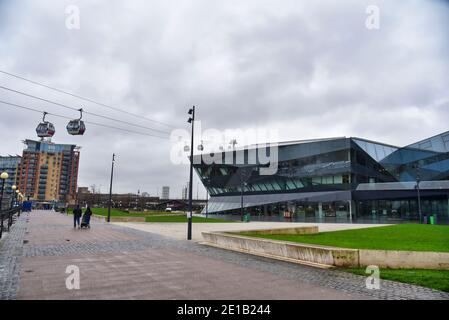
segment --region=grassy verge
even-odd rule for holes
[[[183,216],[166,216],[146,217],[146,222],[155,223],[187,223],[187,219],[186,215],[181,215]],[[233,221],[220,219],[197,217],[193,217],[193,223],[231,223],[235,221]]]
[[[111,216],[114,217],[139,217],[156,216],[160,215],[165,216],[182,215],[182,213],[177,214],[169,213],[168,213],[164,211],[158,211],[136,212],[130,212],[130,213],[117,209],[111,209]],[[109,215],[108,214],[108,209],[106,208],[92,208],[92,211],[94,215],[105,216]],[[71,209],[69,209],[69,213],[71,213],[74,211]],[[85,211],[84,207],[82,211]]]
[[[449,226],[426,225],[410,224],[392,225],[391,226],[329,232],[310,235],[257,235],[248,233],[246,235],[250,236],[303,243],[332,246],[345,248],[364,249],[387,250],[421,251],[444,252],[449,252]]]
[[[381,279],[389,280],[412,284],[430,288],[437,290],[449,292],[449,270],[438,270],[416,269],[380,269],[380,275]],[[364,268],[351,268],[349,269],[340,269],[343,271],[348,272],[359,275],[366,276],[370,275],[366,273]]]
[[[111,217],[145,217],[146,222],[161,223],[178,223],[187,222],[186,214],[182,213],[169,213],[162,211],[133,212],[129,213],[116,209],[111,209]],[[220,219],[197,217],[193,217],[193,223],[229,223],[234,221]],[[108,216],[108,208],[92,208],[93,215],[104,216]],[[71,214],[73,210],[69,209],[69,214]]]

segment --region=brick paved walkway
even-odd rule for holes
[[[23,214],[14,226],[11,232],[0,244],[0,299],[237,299],[445,299],[449,299],[449,294],[415,286],[382,280],[382,290],[366,290],[365,278],[333,270],[325,270],[236,253],[133,229],[94,221],[91,230],[73,230],[71,218],[57,213],[36,211],[30,214]],[[65,284],[67,275],[65,271],[70,264],[80,267],[81,290],[67,290]]]

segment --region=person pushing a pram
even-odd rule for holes
[[[88,206],[82,218],[81,227],[82,228],[89,228],[90,230],[90,221],[92,213],[92,212],[89,206]]]

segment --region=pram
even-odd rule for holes
[[[90,217],[91,219],[90,215],[86,214],[85,213],[82,217],[81,225],[81,229],[85,228],[86,229],[90,229]]]

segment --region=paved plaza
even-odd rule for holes
[[[170,237],[153,231],[130,228],[125,225],[109,224],[94,220],[90,230],[74,230],[72,217],[48,211],[35,211],[22,214],[11,230],[0,243],[0,299],[216,299],[294,299],[449,299],[449,294],[415,286],[388,281],[382,281],[380,290],[368,290],[365,286],[365,277],[358,276],[334,270],[326,270],[257,257],[205,246],[195,241],[189,242],[178,236]],[[66,289],[66,268],[72,264],[80,269],[80,290],[70,290]],[[225,230],[230,227],[221,224],[213,227]],[[179,224],[176,228],[186,227]],[[157,228],[158,224],[150,227]]]
[[[323,223],[313,224],[309,223],[275,222],[252,222],[250,223],[200,223],[195,224],[192,233],[192,239],[195,241],[202,241],[203,239],[201,233],[204,232],[230,231],[255,230],[279,228],[286,228],[310,226],[318,226],[320,232],[325,232],[365,228],[371,227],[386,226],[385,224],[353,224]],[[132,228],[137,230],[149,232],[181,240],[186,239],[186,225],[178,223],[138,223],[128,222],[124,223],[120,222],[115,222],[116,225]]]

